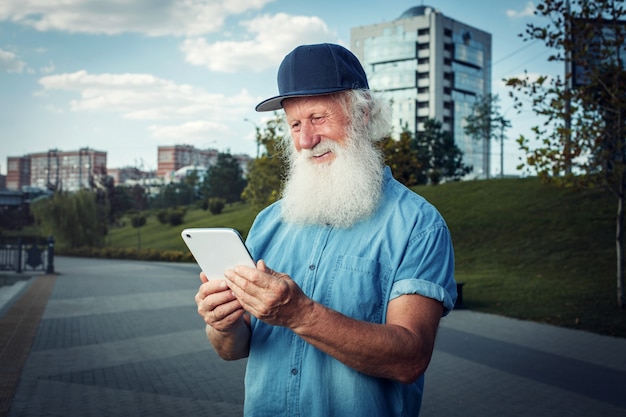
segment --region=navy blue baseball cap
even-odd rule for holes
[[[354,54],[340,45],[324,43],[325,44],[304,45],[297,47],[285,57],[279,68],[277,76],[279,95],[265,100],[255,106],[258,112],[277,110],[282,108],[282,102],[285,98],[323,95],[351,89],[369,89],[366,74],[361,64]]]

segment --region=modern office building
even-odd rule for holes
[[[486,178],[489,174],[490,142],[486,140],[478,142],[466,135],[463,128],[466,116],[470,114],[476,99],[491,92],[491,34],[450,18],[430,6],[416,6],[404,12],[398,19],[388,22],[351,28],[351,49],[363,64],[372,90],[380,92],[391,101],[394,120],[393,134],[396,138],[403,131],[416,132],[422,130],[424,121],[434,119],[442,123],[443,130],[451,132],[457,145],[464,154],[464,164],[473,166],[472,177]]]
[[[23,190],[30,187],[44,190],[75,191],[82,189],[92,189],[100,179],[107,175],[106,164],[107,156],[106,152],[98,151],[88,148],[82,148],[76,151],[65,152],[54,149],[46,152],[34,153],[20,157],[9,157],[7,161],[7,189],[18,190]]]

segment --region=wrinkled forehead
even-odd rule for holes
[[[293,97],[283,100],[282,105],[285,113],[287,117],[307,117],[313,114],[326,113],[335,113],[348,115],[348,104],[345,93],[334,93],[334,94],[310,96]]]

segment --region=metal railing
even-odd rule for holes
[[[45,245],[39,245],[35,243],[25,245],[19,237],[16,242],[6,242],[0,243],[0,271],[14,271],[18,273],[30,270],[42,270],[49,274],[54,274],[54,239],[51,235],[47,240]]]

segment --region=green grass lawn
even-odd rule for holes
[[[451,183],[433,187],[418,187],[414,190],[436,205],[447,221],[454,241],[456,260],[456,280],[464,283],[464,305],[473,310],[593,331],[599,333],[626,337],[626,311],[617,309],[616,292],[615,215],[618,200],[604,190],[574,191],[541,184],[537,178],[523,179],[500,179]],[[226,207],[221,215],[213,215],[207,211],[189,209],[182,226],[161,225],[154,216],[149,217],[146,225],[140,231],[142,248],[187,252],[179,233],[185,227],[234,227],[245,237],[256,213],[246,204],[236,204]],[[118,248],[138,248],[137,230],[127,226],[110,230],[106,244]]]
[[[138,248],[140,239],[142,249],[176,250],[187,252],[185,245],[179,233],[185,228],[198,227],[228,227],[236,229],[245,238],[256,214],[249,205],[237,203],[225,207],[222,213],[218,215],[214,215],[209,212],[198,209],[189,209],[186,215],[182,226],[161,225],[154,215],[147,218],[146,225],[139,230],[140,236],[139,238],[137,229],[131,227],[129,220],[123,220],[125,227],[111,229],[106,239],[106,245],[117,248]]]
[[[420,187],[415,190],[436,205],[447,220],[454,241],[457,266],[456,280],[464,283],[464,304],[470,309],[626,337],[626,311],[618,310],[616,291],[615,216],[617,200],[603,190],[574,191],[541,184],[535,178],[467,182],[447,184],[440,187]]]

